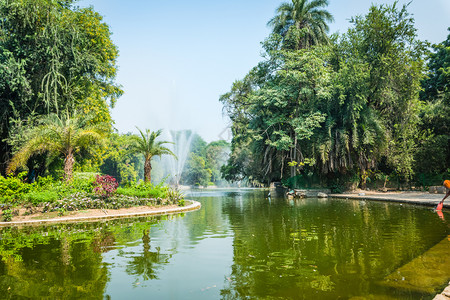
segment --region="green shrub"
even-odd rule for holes
[[[6,178],[0,175],[0,199],[2,203],[10,203],[19,201],[23,199],[23,195],[34,189],[35,184],[31,184],[25,183],[22,179],[26,174],[22,173],[16,177],[10,176],[6,177]]]
[[[23,196],[23,200],[24,200],[33,204],[33,205],[37,205],[44,202],[54,202],[58,200],[59,196],[57,192],[48,190],[44,190],[42,191],[33,191],[28,193]]]
[[[94,176],[86,176],[83,172],[84,176],[74,176],[73,180],[70,182],[65,184],[70,186],[73,191],[78,192],[91,192],[95,181],[95,173],[89,173]]]
[[[169,188],[161,183],[155,186],[150,183],[140,182],[139,184],[133,183],[126,187],[122,187],[117,189],[116,193],[120,195],[132,196],[132,197],[155,198],[167,198]]]
[[[5,178],[0,175],[0,203],[31,203],[35,205],[44,202],[52,202],[72,194],[83,192],[89,193],[92,192],[93,185],[96,173],[75,173],[72,181],[66,183],[60,180],[55,180],[52,176],[38,177],[37,181],[31,184],[24,182],[23,179],[26,175],[26,171],[16,176],[9,176]]]
[[[74,172],[73,177],[74,180],[82,180],[90,182],[93,182],[98,174],[99,176],[100,174],[96,172]]]
[[[55,183],[55,182],[54,178],[50,175],[49,176],[43,177],[38,177],[36,181],[37,186],[40,188],[49,189],[53,188],[53,186]]]
[[[64,208],[59,208],[58,211],[58,216],[64,216],[66,214],[67,210]]]
[[[119,196],[120,195],[143,198],[166,198],[167,196],[167,190],[163,189],[156,189],[140,190],[133,188],[118,188],[116,192]]]
[[[57,192],[60,198],[66,197],[76,193],[91,193],[94,185],[95,180],[95,176],[74,176],[73,180],[67,182],[59,181],[61,180],[56,181],[51,185],[53,190]],[[88,173],[92,175],[96,173]],[[85,175],[87,173],[81,173]]]
[[[59,212],[64,211],[64,212],[91,209],[113,209],[126,208],[136,206],[146,206],[144,205],[152,206],[158,204],[165,204],[164,199],[156,198],[158,199],[150,198],[139,198],[120,195],[121,196],[112,196],[109,198],[103,198],[96,196],[83,193],[78,193],[70,196],[59,201],[51,203],[46,203],[42,205],[42,212],[48,212],[55,211]]]
[[[13,217],[12,210],[8,209],[7,210],[3,210],[2,217],[3,217],[3,221],[8,222],[12,220],[12,215]]]
[[[185,204],[184,198],[184,194],[179,191],[180,190],[169,188],[168,193],[168,199],[170,203],[178,204],[180,206],[184,206]]]

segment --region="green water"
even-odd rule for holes
[[[189,197],[202,203],[202,210],[174,216],[127,219],[104,222],[0,229],[0,299],[187,299],[431,299],[450,279],[450,268],[442,275],[447,281],[435,283],[431,290],[384,285],[384,279],[412,261],[427,255],[434,246],[445,241],[450,232],[448,221],[440,219],[430,208],[370,201],[306,199],[295,201],[278,198],[267,199],[262,191],[242,190],[238,191],[218,191],[190,192]],[[420,266],[416,262],[413,267],[431,269],[437,266]],[[450,215],[445,211],[444,216],[449,221]]]

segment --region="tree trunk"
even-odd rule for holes
[[[72,179],[73,171],[73,167],[75,160],[73,156],[72,150],[69,150],[68,153],[65,158],[64,163],[64,178],[66,182],[70,181]]]
[[[152,170],[151,163],[151,158],[148,159],[146,158],[144,166],[144,181],[147,182],[151,182],[151,168]]]
[[[368,177],[365,169],[363,169],[361,177],[361,189],[366,190],[366,186],[367,178]]]

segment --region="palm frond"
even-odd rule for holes
[[[12,172],[19,167],[24,165],[33,154],[40,153],[47,151],[53,155],[65,155],[71,151],[76,152],[89,147],[94,144],[99,144],[105,136],[109,127],[105,124],[97,124],[88,126],[86,122],[86,118],[75,114],[72,116],[68,113],[60,115],[52,114],[47,116],[39,120],[39,125],[28,130],[27,135],[27,140],[13,157],[8,167],[8,172]]]

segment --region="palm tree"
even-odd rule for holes
[[[176,155],[169,149],[162,145],[172,142],[164,141],[155,141],[161,135],[162,131],[161,129],[155,132],[153,132],[148,129],[145,130],[145,133],[141,131],[137,126],[136,128],[140,131],[140,136],[134,136],[135,143],[131,145],[134,152],[143,154],[145,159],[144,168],[144,182],[151,182],[151,171],[152,167],[151,164],[151,160],[154,156],[171,155],[176,158]]]
[[[282,36],[284,41],[284,47],[297,50],[319,44],[329,42],[327,34],[329,28],[326,22],[333,22],[333,17],[329,12],[321,8],[328,5],[328,0],[290,0],[292,1],[283,3],[276,9],[276,16],[269,21],[268,25],[273,27],[273,32]]]
[[[25,165],[28,159],[35,154],[44,153],[48,153],[52,155],[60,155],[64,157],[64,179],[69,182],[72,178],[73,168],[75,161],[74,154],[82,150],[90,150],[95,145],[100,144],[103,140],[108,130],[107,124],[102,124],[88,125],[88,119],[77,115],[70,116],[68,112],[60,117],[55,114],[48,115],[41,120],[39,125],[31,129],[26,135],[26,141],[15,154],[8,165],[7,169],[7,173],[13,172],[19,167]]]

